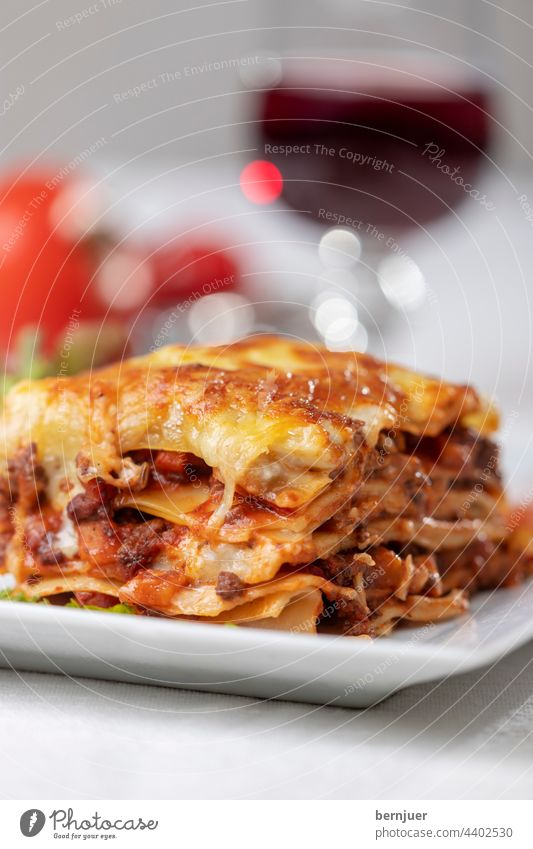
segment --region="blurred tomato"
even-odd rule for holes
[[[22,176],[15,174],[7,175],[0,183],[0,284],[2,295],[2,310],[0,314],[0,344],[5,353],[12,349],[18,332],[21,328],[31,325],[39,328],[45,351],[55,346],[58,336],[74,314],[79,320],[94,319],[100,311],[90,289],[86,292],[94,262],[89,245],[83,241],[77,244],[58,220],[63,213],[65,192],[72,194],[75,178],[68,176],[59,181],[56,173],[43,171]]]
[[[230,289],[236,285],[238,276],[236,264],[226,251],[213,245],[201,244],[186,246],[182,241],[176,241],[172,244],[159,247],[155,245],[131,245],[126,242],[117,247],[109,243],[106,250],[102,243],[101,252],[102,260],[94,280],[95,293],[102,307],[120,315],[136,316],[146,307],[173,305],[193,294],[199,296]]]
[[[52,370],[69,328],[76,327],[76,353],[70,353],[70,366],[90,361],[89,339],[102,336],[97,327],[112,327],[109,337],[122,344],[132,322],[148,307],[174,305],[193,294],[197,297],[233,287],[237,281],[237,269],[231,256],[218,246],[204,242],[191,245],[189,240],[177,239],[168,245],[146,244],[127,239],[123,241],[114,233],[95,223],[100,221],[105,204],[101,191],[84,178],[59,169],[9,173],[0,182],[0,284],[2,295],[2,309],[0,313],[0,351],[8,356],[11,370],[21,374],[21,358],[41,356],[40,370]],[[39,351],[32,342],[37,330],[39,334]],[[121,324],[125,333],[116,333]]]
[[[154,253],[153,260],[156,275],[153,302],[158,303],[166,302],[179,296],[186,297],[196,292],[200,295],[210,294],[223,289],[229,289],[237,285],[238,272],[236,264],[228,252],[211,244],[199,244],[188,246],[180,243],[162,248]]]

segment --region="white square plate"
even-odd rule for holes
[[[533,637],[533,581],[518,588],[482,594],[474,600],[470,615],[439,625],[397,631],[391,636],[372,641],[346,637],[318,636],[184,622],[5,601],[0,602],[0,665],[23,669],[252,696],[356,707],[365,707],[406,686],[447,677],[491,663]]]

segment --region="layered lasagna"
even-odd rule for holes
[[[216,348],[170,346],[89,374],[17,384],[6,397],[2,434],[3,473],[0,490],[0,527],[4,568],[14,579],[17,598],[204,622],[361,636],[384,635],[400,623],[426,623],[457,617],[467,610],[469,597],[477,590],[513,585],[532,570],[531,546],[522,529],[511,531],[493,435],[498,423],[495,410],[470,387],[440,382],[359,353],[333,353],[315,345],[263,336]]]

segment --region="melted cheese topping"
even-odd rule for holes
[[[145,473],[127,454],[145,448],[187,452],[202,458],[226,486],[224,501],[211,523],[220,524],[232,503],[236,488],[291,512],[315,502],[320,495],[337,487],[340,474],[362,469],[361,454],[375,443],[381,430],[433,435],[453,423],[467,420],[486,430],[495,428],[496,417],[471,388],[444,383],[384,363],[360,353],[330,353],[325,348],[274,337],[259,337],[221,348],[171,346],[88,375],[21,383],[7,395],[2,433],[5,462],[17,449],[35,441],[49,480],[49,497],[58,510],[65,504],[65,480],[74,485],[81,466],[83,480],[97,476],[126,491],[144,487]]]

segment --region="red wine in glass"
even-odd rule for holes
[[[259,108],[260,151],[281,170],[284,179],[283,202],[327,227],[343,224],[356,232],[362,243],[361,269],[366,270],[366,285],[376,289],[376,268],[391,249],[398,252],[414,232],[449,214],[467,199],[474,197],[483,205],[490,204],[481,184],[482,167],[488,160],[491,123],[489,91],[481,75],[463,69],[456,64],[429,56],[395,54],[353,59],[282,59],[282,77],[276,85],[262,93]]]

